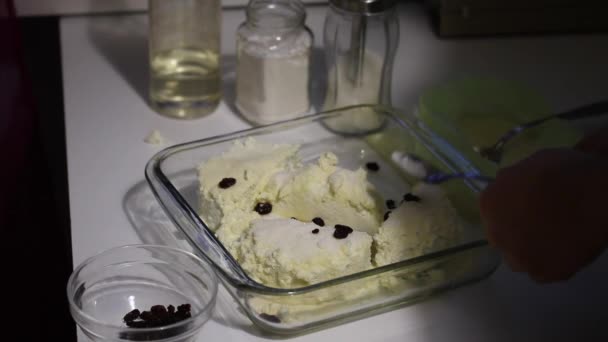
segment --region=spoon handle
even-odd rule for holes
[[[488,182],[493,182],[494,178],[486,176],[471,172],[453,173],[450,174],[438,172],[427,175],[424,179],[424,182],[432,184],[439,184],[449,180],[457,178],[475,180],[490,183]]]
[[[571,110],[557,114],[554,114],[537,119],[517,126],[511,129],[498,139],[491,149],[495,151],[501,149],[505,143],[525,129],[533,127],[555,118],[567,119],[567,120],[584,118],[587,117],[591,117],[604,114],[608,114],[608,101],[601,101],[575,108]]]
[[[554,114],[537,119],[521,125],[514,129],[520,131],[524,128],[528,128],[533,127],[555,118],[570,120],[596,116],[604,114],[608,114],[608,101],[601,101],[575,108],[558,114]]]
[[[555,116],[562,119],[576,119],[581,118],[590,117],[603,114],[608,114],[608,101],[601,101],[593,103],[580,107],[579,107],[559,114]]]

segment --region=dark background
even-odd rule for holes
[[[0,340],[19,341],[76,341],[76,329],[69,313],[65,288],[72,266],[65,142],[62,82],[58,17],[43,17],[16,19],[10,1],[0,0],[0,145],[2,149],[0,164],[0,227],[2,231],[4,262],[2,281],[4,317],[8,317],[10,324],[3,324]]]

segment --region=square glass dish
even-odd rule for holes
[[[442,186],[456,209],[466,223],[462,239],[451,247],[384,266],[303,287],[290,289],[268,287],[251,279],[202,220],[197,211],[199,207],[197,167],[200,163],[229,149],[235,141],[251,137],[262,142],[300,144],[299,155],[304,162],[315,160],[324,152],[332,152],[339,158],[339,166],[353,170],[372,161],[379,164],[381,172],[370,173],[368,178],[384,198],[399,198],[415,181],[391,161],[391,153],[396,150],[414,153],[441,170],[452,172],[476,172],[476,168],[456,150],[413,117],[382,106],[362,105],[343,108],[311,115],[296,119],[169,147],[155,155],[146,166],[146,178],[156,197],[172,221],[184,234],[195,251],[215,267],[225,286],[255,324],[265,330],[280,334],[298,334],[383,312],[486,277],[495,270],[499,262],[498,254],[488,246],[479,222],[476,197],[482,186],[468,181],[452,180]]]

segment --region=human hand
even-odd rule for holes
[[[587,135],[576,144],[575,149],[586,152],[603,156],[608,158],[608,126],[604,126]]]
[[[599,256],[608,243],[608,210],[605,206],[608,189],[608,163],[607,158],[570,149],[551,149],[538,152],[530,157],[512,166],[499,171],[495,180],[480,195],[480,211],[489,242],[501,251],[507,263],[514,271],[527,273],[537,282],[550,282],[568,279]]]

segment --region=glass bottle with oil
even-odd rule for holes
[[[170,117],[186,119],[198,118],[211,113],[216,109],[221,99],[221,74],[220,51],[221,16],[221,0],[149,0],[149,42],[150,76],[149,101],[153,109],[159,113]]]

